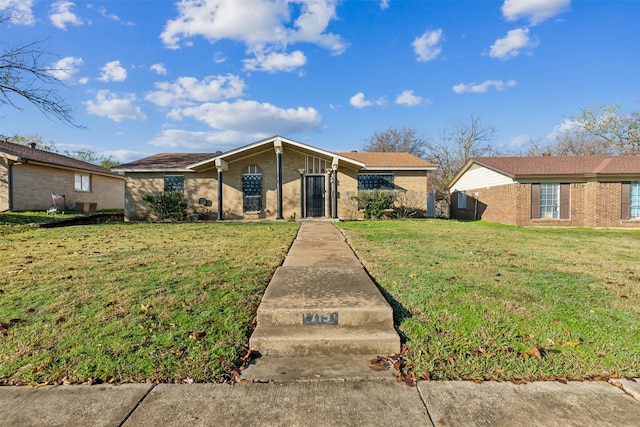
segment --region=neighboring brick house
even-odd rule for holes
[[[471,159],[449,184],[451,195],[451,217],[458,219],[478,219],[515,225],[532,226],[640,227],[640,156],[541,156],[537,157],[488,157]]]
[[[223,153],[159,154],[113,168],[126,178],[125,203],[125,216],[130,220],[154,219],[149,209],[142,199],[143,195],[162,191],[177,190],[183,192],[188,202],[188,213],[211,219],[279,219],[309,217],[353,218],[360,215],[354,198],[360,190],[380,189],[397,191],[401,200],[414,205],[418,216],[424,215],[426,209],[427,173],[436,169],[435,165],[406,153],[340,153],[327,151],[281,137],[277,136]]]
[[[12,143],[0,139],[0,211],[46,210],[53,205],[52,192],[65,197],[63,201],[57,202],[60,208],[72,209],[85,210],[124,209],[124,179],[108,169],[55,153],[35,148],[35,145],[27,146]]]

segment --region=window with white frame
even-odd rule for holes
[[[306,173],[309,175],[320,174],[324,174],[328,168],[331,168],[331,163],[327,160],[312,156],[308,155],[306,157]]]
[[[640,180],[635,182],[631,182],[630,207],[630,218],[636,219],[640,218]]]
[[[91,175],[89,174],[76,173],[75,176],[75,190],[78,191],[90,192],[91,190]]]
[[[552,218],[557,219],[559,216],[560,185],[559,183],[542,183],[540,186],[540,218]]]
[[[466,191],[458,191],[457,194],[458,196],[457,201],[457,205],[458,209],[466,209],[467,207],[467,196]]]

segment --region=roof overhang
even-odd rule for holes
[[[124,178],[120,176],[115,174],[100,172],[88,169],[75,168],[73,167],[43,162],[27,159],[18,159],[18,162],[22,162],[19,164],[25,164],[34,165],[52,168],[56,169],[67,170],[81,173],[97,175],[103,176],[120,179]]]
[[[365,166],[362,170],[371,171],[422,171],[426,172],[433,171],[437,170],[437,166],[420,166],[412,167],[406,166],[408,167],[388,166],[381,166],[369,167]]]
[[[221,161],[231,163],[255,155],[268,151],[282,150],[282,152],[286,152],[290,148],[303,153],[331,159],[332,165],[345,163],[357,168],[364,168],[365,164],[343,156],[338,155],[332,152],[307,145],[293,140],[278,136],[275,136],[270,138],[229,151],[212,158],[188,165],[187,168],[191,170],[198,171],[206,170],[216,167],[216,162]]]

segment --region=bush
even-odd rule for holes
[[[148,204],[153,213],[157,215],[159,220],[169,219],[177,221],[181,221],[185,218],[186,214],[187,203],[182,193],[177,191],[171,191],[167,192],[158,192],[154,194],[146,194],[142,196],[142,200]]]
[[[385,210],[394,208],[395,195],[391,192],[374,190],[372,191],[360,191],[358,194],[358,204],[360,208],[364,209],[364,213],[365,219],[380,219],[384,213]]]

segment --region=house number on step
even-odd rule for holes
[[[303,314],[303,325],[338,325],[338,315],[337,311],[332,313],[307,313]]]

